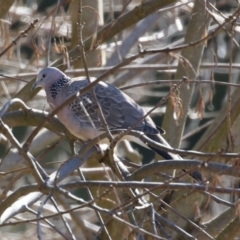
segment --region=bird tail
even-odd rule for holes
[[[182,159],[179,155],[172,153],[165,151],[167,150],[162,150],[149,145],[148,146],[148,147],[161,156],[166,160],[182,160]],[[152,135],[147,134],[146,136],[152,140],[158,143],[160,143],[166,146],[167,147],[171,147],[167,142],[160,134]]]
[[[161,156],[166,160],[182,160],[182,157],[177,154],[171,153],[164,150],[159,149],[148,145],[148,147]],[[160,143],[168,147],[170,147],[170,146],[167,142],[160,134],[154,135],[149,135],[148,133],[147,137],[148,137],[152,140],[156,142]],[[202,182],[202,176],[200,172],[198,171],[193,171],[188,173],[192,178],[199,182]],[[188,172],[186,170],[182,169],[184,172]]]

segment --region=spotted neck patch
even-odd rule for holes
[[[70,81],[70,78],[63,77],[56,82],[50,86],[50,93],[52,98],[55,99],[58,93],[61,89],[66,84]]]

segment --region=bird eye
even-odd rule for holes
[[[46,76],[46,74],[43,74],[42,77],[45,78]]]

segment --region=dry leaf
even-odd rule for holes
[[[202,97],[203,96],[200,96],[196,109],[196,111],[195,111],[200,119],[204,118],[203,117],[203,114],[205,107],[204,101]]]

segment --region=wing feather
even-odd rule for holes
[[[144,116],[144,112],[142,108],[134,101],[129,97],[117,88],[110,84],[103,82],[99,82],[94,88],[95,93],[104,116],[108,125],[109,129],[113,130],[122,129],[126,129],[137,121]],[[71,103],[69,105],[70,110],[74,112],[77,117],[79,121],[90,126],[94,125],[98,130],[103,130],[100,121],[98,114],[97,107],[90,92],[87,92],[76,99]],[[154,125],[143,118],[133,129],[137,130],[142,131],[148,134],[158,134],[159,132]],[[68,88],[67,97],[75,93],[83,88],[88,84],[87,80],[79,80],[75,79],[75,80],[71,82]]]

